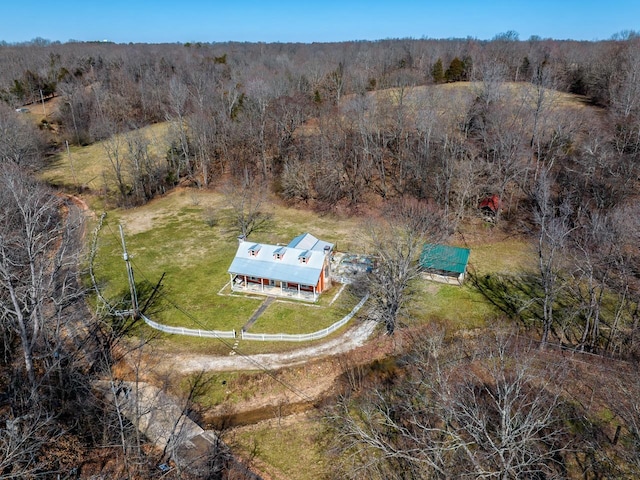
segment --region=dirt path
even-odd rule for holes
[[[268,306],[272,304],[274,300],[274,297],[268,296],[262,303],[243,327],[243,331],[248,331],[251,327],[264,312]]]
[[[219,356],[181,354],[179,363],[174,359],[160,360],[156,365],[161,368],[165,368],[182,373],[189,373],[203,371],[224,371],[270,369],[270,370],[300,365],[310,360],[331,356],[347,352],[363,345],[373,332],[377,322],[369,320],[360,322],[340,336],[318,345],[281,353],[249,355]]]

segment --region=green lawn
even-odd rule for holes
[[[228,287],[229,277],[227,271],[237,247],[236,235],[225,218],[225,206],[223,197],[217,193],[183,190],[173,192],[144,206],[128,210],[119,209],[108,212],[98,238],[98,251],[95,259],[94,270],[105,298],[119,299],[128,293],[128,284],[118,225],[123,225],[129,254],[137,283],[144,282],[152,288],[164,273],[163,310],[149,315],[155,320],[168,325],[207,330],[240,330],[264,299],[231,293]],[[340,286],[335,286],[322,295],[317,303],[312,305],[301,302],[277,302],[271,305],[250,331],[261,333],[310,333],[327,327],[347,314],[358,301],[345,291],[329,306]],[[309,231],[319,237],[336,241],[340,230],[353,230],[354,222],[350,220],[340,221],[336,219],[309,213],[302,218],[299,211],[280,206],[273,206],[274,219],[269,230],[254,233],[253,240],[264,242],[286,242],[301,232]],[[183,346],[199,351],[206,351],[206,339],[169,336]],[[204,221],[205,211],[215,211],[220,220],[212,228]],[[249,351],[262,350],[282,350],[283,346],[249,347]],[[219,345],[215,350],[228,351],[227,345]]]
[[[486,321],[499,313],[474,286],[471,275],[485,275],[491,273],[518,272],[529,270],[534,267],[535,258],[531,245],[523,240],[508,239],[471,247],[469,266],[470,273],[462,286],[445,284],[419,279],[414,286],[416,293],[411,303],[409,311],[410,316],[414,322],[423,323],[433,321],[437,321],[452,329],[478,328],[485,325]]]
[[[341,319],[351,311],[359,301],[345,289],[332,306],[308,305],[277,301],[270,305],[251,328],[250,333],[285,333],[298,334],[309,333],[324,329]],[[326,299],[330,298],[331,292],[327,292]]]
[[[182,189],[136,209],[111,211],[107,216],[99,238],[99,247],[95,268],[96,277],[104,282],[103,293],[111,299],[128,292],[128,286],[117,224],[123,224],[136,279],[154,286],[164,271],[164,294],[167,301],[162,312],[155,314],[154,319],[165,324],[193,328],[239,331],[263,300],[236,294],[230,295],[227,270],[236,250],[235,233],[226,222],[224,199],[220,194]],[[409,312],[413,322],[441,321],[455,329],[480,327],[490,317],[497,313],[473,287],[470,280],[461,287],[420,280],[415,285],[416,293]],[[273,302],[251,328],[254,333],[309,333],[327,327],[344,316],[358,302],[344,290],[333,305],[328,306],[340,287],[336,286],[320,297],[319,303],[312,305],[293,302]],[[284,243],[300,232],[309,231],[319,237],[338,242],[343,235],[349,239],[356,238],[357,223],[352,219],[341,220],[331,217],[274,205],[272,211],[274,217],[268,230],[255,233],[252,238],[260,242]],[[526,241],[504,240],[471,248],[470,269],[480,274],[528,269],[532,266],[532,251]],[[175,341],[199,351],[206,350],[207,340],[195,338],[183,338]],[[221,218],[212,228],[203,219],[205,210],[212,210]],[[248,347],[249,351],[292,348],[270,345]],[[219,345],[219,350],[226,351],[227,345]]]
[[[487,319],[496,313],[492,306],[485,300],[483,296],[468,283],[462,286],[449,285],[423,280],[419,280],[416,286],[416,294],[410,306],[410,316],[414,322],[425,323],[437,321],[454,330],[469,328],[475,328],[484,326]]]
[[[165,309],[153,319],[166,324],[194,328],[223,330],[240,329],[259,304],[259,300],[242,297],[219,296],[218,291],[230,280],[226,270],[235,253],[236,243],[220,237],[219,231],[206,225],[201,218],[201,213],[198,208],[182,206],[175,213],[167,218],[156,218],[153,228],[135,233],[128,233],[125,226],[126,241],[137,282],[145,281],[154,285],[165,272],[163,293],[166,300]],[[118,221],[127,222],[127,211],[117,215],[108,215],[99,237],[99,250],[96,258],[95,273],[98,280],[106,280],[102,293],[108,298],[116,297],[128,289],[125,266],[122,257],[122,249],[118,231]]]
[[[507,239],[505,240],[472,246],[469,261],[469,270],[478,274],[497,273],[517,273],[535,268],[535,262],[536,258],[533,246],[529,243],[522,239]]]

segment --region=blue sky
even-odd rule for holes
[[[206,42],[242,41],[255,42],[318,42],[396,38],[432,38],[471,37],[488,40],[497,34],[511,30],[518,32],[521,41],[538,34],[542,38],[593,40],[608,39],[615,33],[625,30],[640,30],[640,0],[367,0],[327,0],[321,1],[289,0],[274,1],[270,0],[154,0],[60,0],[56,2],[25,0],[4,0],[1,8],[0,39],[9,42],[27,41],[37,37],[65,42],[71,39],[86,41],[107,39],[118,43],[139,42],[151,43],[200,41]]]

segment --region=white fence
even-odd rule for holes
[[[242,331],[241,336],[243,340],[265,341],[277,341],[300,342],[314,340],[326,337],[348,323],[361,308],[369,297],[368,293],[347,315],[337,322],[326,328],[319,331],[307,334],[269,334],[251,333]],[[199,337],[208,338],[236,338],[236,331],[203,330],[169,326],[158,323],[141,314],[141,317],[148,326],[166,333]]]
[[[246,340],[269,341],[281,341],[298,342],[314,340],[326,337],[349,322],[365,303],[369,296],[368,293],[352,310],[350,313],[337,322],[322,330],[307,334],[265,334],[241,332],[242,339]]]
[[[142,319],[152,328],[168,333],[190,336],[214,338],[236,338],[236,330],[229,331],[207,330],[191,329],[180,327],[174,327],[161,324],[151,320],[144,315],[141,314]]]

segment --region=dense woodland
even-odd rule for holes
[[[133,208],[181,184],[203,189],[231,186],[247,195],[268,190],[283,202],[355,216],[376,209],[385,214],[371,240],[383,259],[374,277],[361,286],[375,293],[378,315],[390,335],[411,322],[406,313],[415,258],[424,239],[454,237],[479,225],[478,203],[495,194],[502,204],[488,226],[530,240],[536,249],[536,269],[525,274],[472,276],[472,283],[497,309],[501,327],[472,352],[434,328],[399,357],[391,376],[347,372],[341,393],[326,414],[326,429],[334,434],[326,449],[336,455],[336,478],[637,478],[640,474],[640,380],[625,373],[636,369],[640,353],[640,203],[640,38],[632,31],[598,43],[533,39],[522,41],[511,31],[489,41],[406,39],[326,44],[167,44],[51,43],[40,39],[21,45],[0,44],[0,311],[2,352],[0,390],[0,478],[73,478],[89,457],[107,479],[120,467],[133,479],[159,476],[139,434],[90,387],[94,381],[113,378],[112,367],[127,348],[119,346],[133,325],[87,313],[85,288],[77,280],[81,222],[72,201],[37,181],[37,172],[68,143],[85,146],[103,140],[108,171],[102,194],[114,205]],[[593,381],[608,387],[594,406],[565,385],[574,366],[546,357],[555,346],[591,354]],[[154,156],[138,128],[167,121],[167,151]],[[15,108],[35,108],[53,98],[59,102],[54,114],[37,126],[26,122]],[[212,452],[209,478],[239,478],[225,452]],[[102,451],[114,456],[118,463],[97,461]],[[603,417],[616,419],[613,433]]]

